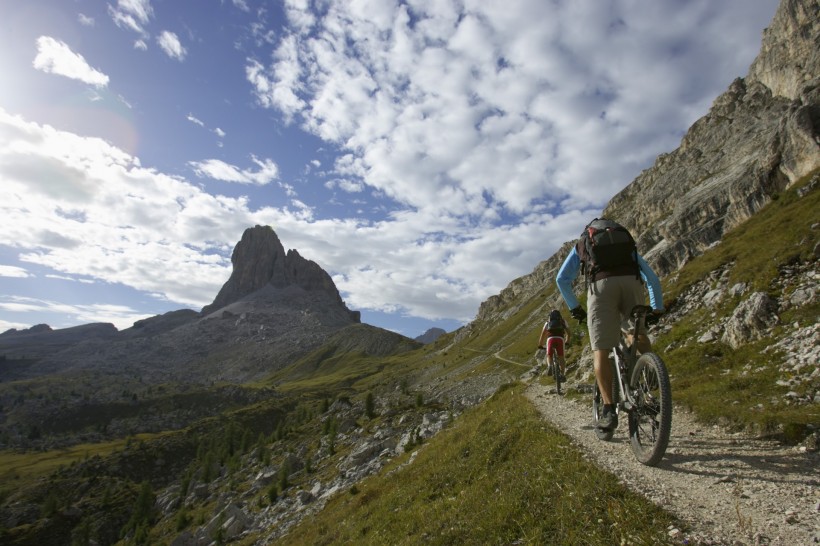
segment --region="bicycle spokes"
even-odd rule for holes
[[[646,353],[640,357],[633,371],[630,383],[635,403],[635,407],[630,414],[630,434],[633,451],[640,462],[650,465],[658,464],[667,446],[671,430],[671,389],[665,365],[659,357],[652,353]]]

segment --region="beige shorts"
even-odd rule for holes
[[[621,330],[630,330],[629,314],[635,305],[645,304],[645,290],[642,282],[633,275],[608,277],[589,284],[588,299],[588,328],[592,350],[609,350],[617,345],[620,338]]]

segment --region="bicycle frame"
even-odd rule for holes
[[[634,410],[636,406],[635,398],[628,383],[629,375],[637,360],[637,346],[638,332],[645,329],[645,318],[647,313],[651,311],[651,306],[639,305],[632,308],[631,317],[635,320],[632,332],[632,346],[627,345],[626,336],[622,334],[618,345],[611,351],[615,364],[615,371],[613,380],[617,380],[619,397],[617,403],[619,408],[628,412]]]

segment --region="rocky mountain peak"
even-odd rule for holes
[[[727,233],[741,225],[795,183],[820,168],[820,50],[817,46],[820,35],[820,6],[816,0],[783,0],[769,27],[764,31],[760,53],[752,64],[746,78],[737,77],[723,94],[716,98],[710,110],[690,127],[676,150],[659,155],[653,166],[643,171],[605,206],[602,216],[614,219],[628,227],[636,238],[639,250],[660,276],[672,274],[692,259],[720,242]],[[477,319],[491,322],[514,312],[523,295],[533,294],[554,283],[555,274],[574,241],[568,241],[554,255],[541,262],[532,273],[515,280],[499,294],[482,303]],[[562,304],[558,296],[550,304]]]
[[[213,303],[203,308],[202,313],[209,314],[269,286],[278,289],[283,289],[295,286],[307,291],[324,293],[341,306],[345,306],[330,276],[316,263],[303,257],[294,249],[286,251],[272,227],[258,225],[244,231],[241,239],[235,247],[231,259],[233,267],[232,274],[217,295]]]
[[[761,83],[771,90],[772,94],[794,100],[799,98],[806,84],[820,73],[820,50],[817,46],[818,27],[820,29],[820,5],[816,1],[794,0],[784,0],[780,4],[770,26],[764,30],[760,53],[751,66],[747,79]]]

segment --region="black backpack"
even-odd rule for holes
[[[558,335],[563,334],[564,330],[564,323],[561,315],[558,310],[552,310],[549,315],[547,325],[547,329],[551,334]]]
[[[628,230],[617,222],[603,218],[596,218],[586,226],[581,236],[579,247],[580,257],[587,282],[600,272],[634,273],[640,279],[639,266],[636,259],[637,246],[634,239]]]

